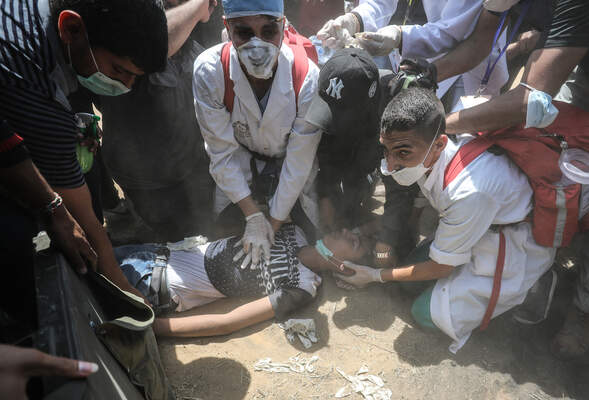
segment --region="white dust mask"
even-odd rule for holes
[[[439,131],[441,124],[441,119],[436,134],[429,147],[428,150],[421,163],[416,166],[412,167],[406,167],[388,174],[399,184],[403,186],[409,186],[417,182],[420,178],[424,176],[426,172],[431,168],[425,168],[424,163],[430,153],[434,143],[438,136]]]
[[[247,42],[237,48],[237,51],[239,59],[246,69],[248,74],[258,79],[270,79],[273,75],[274,66],[279,54],[280,49],[274,44],[262,40],[257,37],[254,37]]]

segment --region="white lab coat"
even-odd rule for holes
[[[485,152],[465,168],[449,185],[446,189],[442,190],[445,169],[460,146],[471,140],[472,136],[464,135],[457,145],[450,140],[434,165],[429,176],[421,178],[418,183],[423,193],[441,217],[429,255],[434,262],[457,267],[448,278],[438,280],[433,290],[430,307],[431,316],[434,324],[454,340],[450,350],[454,352],[461,348],[470,336],[471,331],[479,326],[487,308],[492,291],[499,247],[499,233],[489,228],[493,225],[501,225],[506,241],[506,255],[500,295],[492,317],[497,316],[522,303],[528,290],[552,264],[555,256],[555,249],[537,245],[533,238],[530,224],[524,220],[532,208],[532,191],[526,176],[504,155],[498,156]]]
[[[403,33],[401,54],[403,58],[426,58],[431,60],[438,58],[456,46],[470,35],[475,27],[482,8],[482,0],[423,0],[423,5],[428,21],[425,25],[406,25],[401,27]],[[361,0],[359,6],[354,9],[362,18],[365,31],[374,31],[388,25],[391,17],[396,10],[398,0]],[[494,96],[499,95],[501,87],[506,83],[509,77],[505,57],[501,58],[492,73],[487,86],[483,94]],[[475,68],[461,75],[464,87],[464,95],[476,95],[487,67],[487,58]],[[456,76],[439,83],[438,97],[443,96],[448,90],[460,77]],[[497,57],[506,40],[506,34],[504,31],[489,57],[494,61]],[[395,53],[391,53],[391,64],[396,65]]]
[[[205,148],[211,159],[210,171],[217,185],[217,192],[214,211],[219,212],[231,202],[236,203],[251,194],[248,183],[253,179],[250,167],[251,154],[245,148],[266,156],[284,158],[277,191],[270,202],[270,215],[277,220],[286,220],[299,195],[303,208],[313,223],[317,223],[317,210],[313,187],[317,166],[315,155],[321,135],[320,131],[306,122],[304,117],[316,91],[319,69],[309,60],[309,70],[299,94],[297,113],[292,77],[293,51],[287,46],[282,44],[278,60],[278,64],[266,109],[263,114],[253,91],[240,65],[235,48],[231,47],[230,64],[230,77],[233,81],[235,94],[233,112],[229,113],[224,104],[224,75],[221,63],[222,43],[203,52],[197,59],[194,66],[193,88],[196,114],[205,143]],[[263,163],[258,161],[260,171]]]

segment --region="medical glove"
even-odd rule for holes
[[[400,27],[395,25],[390,25],[380,29],[376,32],[365,32],[355,35],[359,45],[373,56],[388,56],[392,51],[400,46],[402,37],[402,31]]]
[[[274,240],[274,232],[271,225],[262,212],[258,212],[246,217],[246,225],[244,234],[242,239],[244,251],[251,256],[251,264],[253,268],[257,268],[263,257],[268,264],[270,260],[270,250]],[[248,263],[243,263],[241,268],[246,268]]]
[[[322,41],[322,45],[329,48],[336,49],[344,48],[353,37],[360,29],[359,22],[357,18],[354,14],[348,13],[338,17],[334,20],[329,20],[317,33],[317,38]]]
[[[363,287],[370,283],[377,282],[384,283],[381,274],[382,269],[376,269],[368,266],[358,265],[348,261],[344,261],[344,266],[354,271],[356,273],[353,275],[345,275],[336,273],[335,276],[340,279],[347,283],[351,284],[357,287]]]

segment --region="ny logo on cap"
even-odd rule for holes
[[[343,81],[337,77],[333,77],[335,78],[330,79],[330,84],[326,91],[327,94],[332,97],[338,100],[341,99],[341,92],[344,87]]]

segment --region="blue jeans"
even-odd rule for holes
[[[155,244],[144,244],[142,245],[131,245],[121,246],[114,249],[115,256],[120,266],[123,273],[131,285],[133,286],[153,304],[159,304],[155,311],[157,315],[159,310],[166,308],[176,309],[175,304],[170,299],[170,304],[160,304],[158,295],[151,286],[152,272],[155,267],[166,267],[168,256],[160,257],[167,253],[167,247]]]

